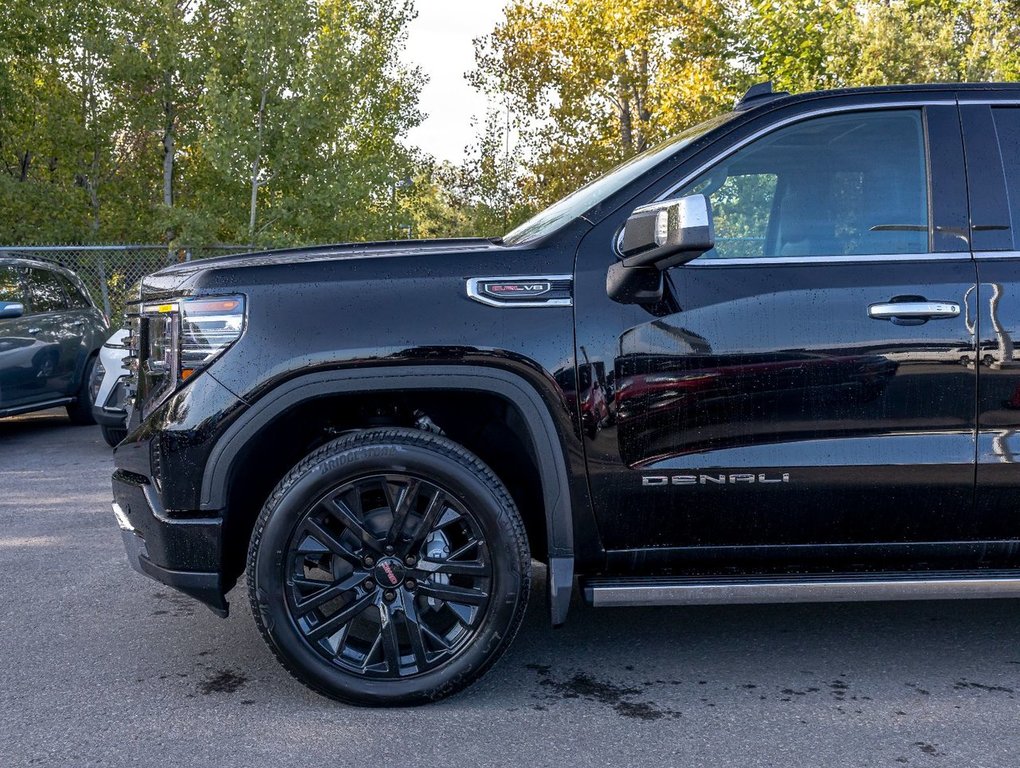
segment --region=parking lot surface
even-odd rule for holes
[[[0,766],[365,766],[871,766],[1015,766],[1020,764],[1020,603],[997,601],[600,610],[575,605],[565,629],[549,629],[541,583],[520,634],[506,656],[481,682],[456,697],[428,707],[399,710],[358,709],[338,704],[307,691],[278,666],[257,635],[241,585],[231,595],[231,618],[222,621],[201,605],[129,570],[110,508],[111,453],[95,428],[71,427],[61,411],[0,421]]]

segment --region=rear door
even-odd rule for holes
[[[32,366],[33,346],[35,340],[27,332],[28,324],[24,316],[0,319],[0,410],[24,404],[39,396],[40,389]],[[25,305],[25,287],[20,270],[11,264],[0,264],[0,301],[10,301]]]
[[[596,226],[584,240],[577,284],[578,340],[588,360],[615,372],[606,399],[611,403],[611,424],[587,442],[593,500],[607,545],[615,549],[682,548],[686,557],[734,546],[781,545],[838,545],[853,562],[882,561],[897,545],[958,540],[970,536],[975,454],[975,334],[971,315],[977,278],[966,241],[967,209],[958,109],[950,99],[942,105],[844,110],[797,119],[731,149],[683,181],[636,203],[700,192],[710,196],[718,247],[692,263],[668,270],[669,299],[657,308],[613,306],[605,297],[605,274],[621,222]]]
[[[28,297],[31,323],[28,332],[40,346],[37,356],[38,377],[42,387],[50,398],[58,398],[72,394],[72,381],[78,359],[80,327],[74,325],[75,319],[69,311],[69,302],[57,274],[50,270],[32,266],[27,271]]]
[[[963,95],[961,109],[965,133],[973,230],[971,234],[979,280],[977,292],[977,322],[979,338],[977,492],[975,525],[985,538],[1016,539],[1020,534],[1016,517],[1017,497],[1020,490],[1020,351],[1016,347],[1020,327],[1020,101],[1015,93],[982,93],[980,103]]]

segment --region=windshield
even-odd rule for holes
[[[637,155],[545,209],[504,236],[503,243],[510,245],[521,244],[544,236],[575,219],[643,174],[667,157],[739,114],[729,112],[689,128],[666,142]]]

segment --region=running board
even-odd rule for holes
[[[73,397],[63,397],[52,400],[12,406],[4,409],[0,409],[0,417],[14,416],[35,411],[44,410],[65,405],[72,403],[76,399]]]
[[[988,571],[862,574],[837,574],[790,576],[754,576],[742,577],[720,576],[673,578],[589,578],[584,585],[585,599],[595,607],[792,603],[997,598],[1020,598],[1020,570]]]

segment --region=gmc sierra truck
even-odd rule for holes
[[[551,622],[563,624],[574,595],[597,607],[722,603],[1020,597],[1020,368],[1012,335],[1020,330],[1020,85],[925,85],[786,94],[755,86],[732,110],[630,160],[500,238],[367,243],[303,248],[210,259],[167,268],[146,278],[131,309],[132,411],[128,437],[115,449],[114,508],[133,567],[227,615],[227,593],[243,575],[255,620],[270,648],[292,675],[325,695],[356,704],[401,705],[432,701],[464,687],[494,664],[518,631],[531,590],[534,562],[543,563]]]

